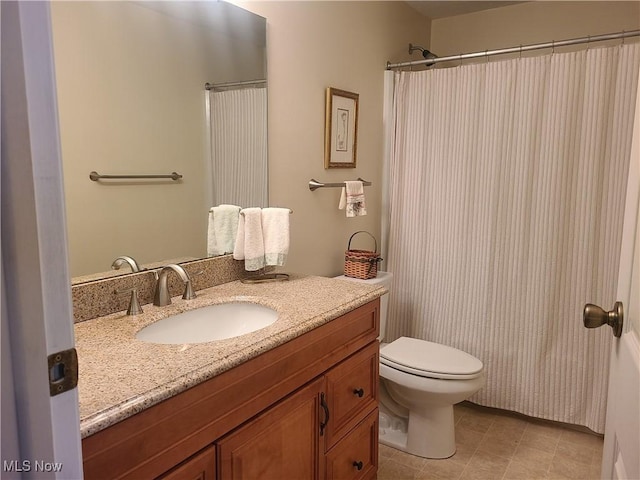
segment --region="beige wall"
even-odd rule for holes
[[[501,48],[615,32],[640,29],[640,2],[596,1],[535,1],[452,17],[433,20],[432,25],[431,50],[439,56]]]
[[[269,96],[270,186],[270,204],[292,207],[292,245],[287,270],[323,275],[341,274],[344,248],[351,233],[364,229],[380,237],[381,168],[382,162],[382,75],[386,61],[415,60],[406,53],[408,43],[418,44],[442,55],[481,50],[639,28],[640,18],[639,2],[534,2],[432,21],[421,16],[402,2],[249,2],[239,1],[239,5],[267,18]],[[324,89],[329,86],[360,93],[360,116],[357,169],[353,170],[327,170],[323,169],[324,113]],[[310,193],[306,184],[311,177],[328,183],[359,177],[372,181],[374,185],[366,189],[368,216],[348,220],[338,209],[339,189],[320,189]],[[360,248],[368,247],[364,237]]]
[[[350,235],[359,230],[369,231],[380,240],[383,75],[386,61],[409,60],[407,50],[410,42],[428,46],[430,35],[429,21],[402,2],[297,2],[241,2],[237,3],[267,19],[267,32],[269,112],[269,181],[271,205],[290,207],[294,210],[291,220],[291,250],[285,271],[330,276],[342,273],[344,253]],[[359,119],[357,168],[324,170],[324,126],[325,90],[327,86],[359,93]],[[312,193],[308,188],[308,181],[312,178],[322,182],[338,182],[359,177],[373,182],[373,186],[365,188],[368,216],[347,219],[344,212],[337,209],[340,192],[337,188],[319,189]],[[362,243],[351,245],[370,249],[372,245],[363,234]]]
[[[52,2],[51,6],[64,174],[71,273],[73,277],[107,270],[118,255],[131,255],[142,264],[181,257],[206,257],[206,228],[208,215],[206,173],[208,134],[205,127],[204,82],[223,82],[261,78],[264,74],[264,44],[232,40],[231,36],[130,2]],[[152,174],[178,172],[184,176],[183,181],[141,182],[115,185],[89,181],[88,174],[94,170],[102,174]]]

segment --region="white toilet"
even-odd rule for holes
[[[455,348],[414,338],[402,337],[388,344],[380,343],[380,418],[379,439],[381,443],[418,456],[429,458],[448,458],[456,452],[454,426],[453,405],[464,400],[482,388],[485,383],[485,374],[482,362],[473,356]],[[392,274],[388,272],[379,272],[375,279],[364,280],[343,276],[335,278],[370,284],[382,284],[390,290]],[[380,327],[380,342],[384,340],[389,294],[381,296]]]

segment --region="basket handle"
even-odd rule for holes
[[[361,233],[367,233],[374,241],[374,252],[377,253],[377,241],[373,235],[366,231],[358,231],[354,233],[353,233],[350,238],[348,243],[348,247],[347,250],[350,250],[350,247],[351,241],[356,234]]]

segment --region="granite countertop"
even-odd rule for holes
[[[292,275],[289,281],[258,284],[246,284],[236,281],[197,291],[197,298],[188,301],[174,296],[171,305],[162,307],[143,305],[144,313],[136,316],[128,316],[121,312],[75,324],[76,347],[79,359],[79,401],[81,436],[84,438],[215,376],[375,299],[386,292],[385,287],[322,277]],[[239,337],[198,344],[172,345],[154,344],[137,340],[134,335],[144,327],[158,320],[185,311],[213,304],[239,300],[253,302],[273,308],[278,312],[278,320],[268,327]]]

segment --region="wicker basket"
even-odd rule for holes
[[[358,231],[351,235],[348,244],[348,248],[345,252],[345,257],[344,272],[345,276],[362,279],[371,279],[377,277],[378,263],[382,260],[377,252],[377,242],[374,236],[367,232],[363,231]],[[362,250],[352,250],[350,247],[351,241],[357,233],[366,233],[372,237],[374,241],[374,251]]]

